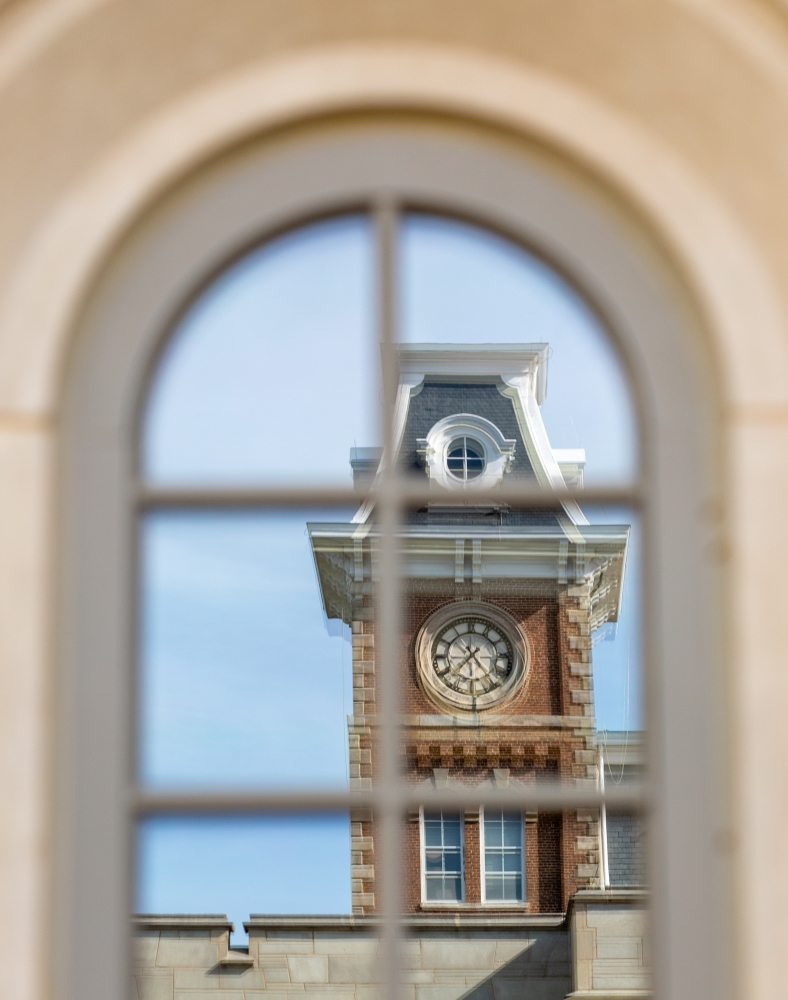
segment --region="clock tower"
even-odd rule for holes
[[[540,781],[598,780],[598,765],[591,655],[594,632],[618,618],[630,527],[590,524],[577,502],[567,502],[545,510],[519,509],[505,503],[469,505],[463,495],[468,484],[493,490],[504,482],[518,481],[546,489],[582,486],[584,452],[552,449],[540,414],[547,388],[547,344],[485,345],[420,344],[400,348],[400,380],[395,415],[396,461],[427,481],[435,499],[409,514],[400,534],[404,600],[401,657],[403,708],[401,757],[404,780],[425,787],[528,787]],[[406,912],[563,913],[576,890],[600,885],[603,845],[598,815],[590,811],[518,812],[473,808],[453,813],[426,809],[408,818],[406,882],[403,890]],[[351,787],[368,789],[375,779],[376,686],[374,598],[377,538],[374,499],[363,503],[352,522],[309,525],[325,613],[352,626],[353,712],[348,721]],[[358,812],[351,817],[353,913],[375,913],[375,832],[371,817]],[[351,460],[356,481],[365,487],[374,481],[380,456],[374,449],[353,449]]]

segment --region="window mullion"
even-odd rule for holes
[[[390,459],[383,468],[377,510],[380,526],[380,576],[375,599],[377,723],[380,770],[378,780],[384,796],[376,818],[380,834],[378,852],[380,899],[375,901],[382,918],[381,954],[384,994],[387,1000],[396,1000],[398,995],[399,963],[398,925],[401,910],[400,829],[402,814],[399,790],[398,757],[399,684],[398,641],[400,632],[399,609],[400,604],[398,534],[401,517],[397,466]],[[394,432],[393,417],[399,378],[396,356],[397,326],[396,308],[397,288],[396,260],[399,217],[398,206],[390,199],[382,199],[374,208],[377,256],[377,332],[381,345],[383,396],[382,439],[386,454],[394,456]]]

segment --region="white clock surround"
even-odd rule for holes
[[[416,667],[420,684],[425,693],[439,708],[453,712],[481,712],[499,706],[520,690],[527,677],[530,661],[530,651],[527,636],[516,620],[508,613],[495,605],[478,601],[457,601],[440,608],[429,616],[417,635],[415,646]],[[489,624],[505,639],[510,659],[505,678],[490,690],[475,695],[448,685],[436,668],[436,648],[451,626],[469,621],[476,620]]]

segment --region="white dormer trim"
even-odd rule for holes
[[[491,376],[503,377],[507,375],[526,379],[539,407],[546,399],[549,344],[543,343],[513,344],[487,344],[419,343],[399,346],[397,350],[400,377],[393,418],[393,439],[395,453],[399,453],[411,399],[419,393],[427,376],[433,381],[488,382]],[[385,454],[380,469],[385,465]]]
[[[558,464],[567,487],[580,489],[583,487],[584,471],[586,460],[585,450],[580,448],[572,449],[553,449],[553,454]]]
[[[471,488],[487,488],[498,485],[511,466],[517,441],[505,438],[497,426],[486,418],[474,414],[460,413],[443,418],[430,429],[426,438],[418,440],[419,452],[423,459],[430,484],[448,490],[462,490],[468,485],[457,478],[448,470],[447,455],[451,444],[459,438],[466,437],[478,442],[484,453],[485,467],[481,475],[470,481]]]
[[[539,485],[547,489],[564,489],[566,484],[560,467],[550,444],[533,387],[533,381],[526,372],[514,375],[501,375],[503,386],[499,388],[501,394],[513,400],[515,412],[527,451]],[[562,505],[572,524],[586,525],[588,521],[575,501],[566,501]]]

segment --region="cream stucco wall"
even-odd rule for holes
[[[108,249],[151,198],[185,171],[234,140],[300,117],[347,108],[408,106],[465,115],[532,136],[591,170],[656,236],[687,276],[716,360],[727,483],[720,558],[729,570],[732,656],[729,694],[737,768],[731,779],[739,819],[709,848],[735,852],[743,991],[748,997],[777,997],[783,986],[782,944],[787,934],[788,855],[782,843],[788,824],[788,800],[779,787],[788,765],[782,613],[788,601],[788,528],[781,509],[788,478],[788,162],[788,8],[761,0],[381,0],[19,0],[0,8],[0,536],[0,788],[4,805],[0,841],[0,996],[23,1000],[43,997],[43,929],[48,906],[51,691],[52,443],[58,420],[59,373],[75,311]]]

